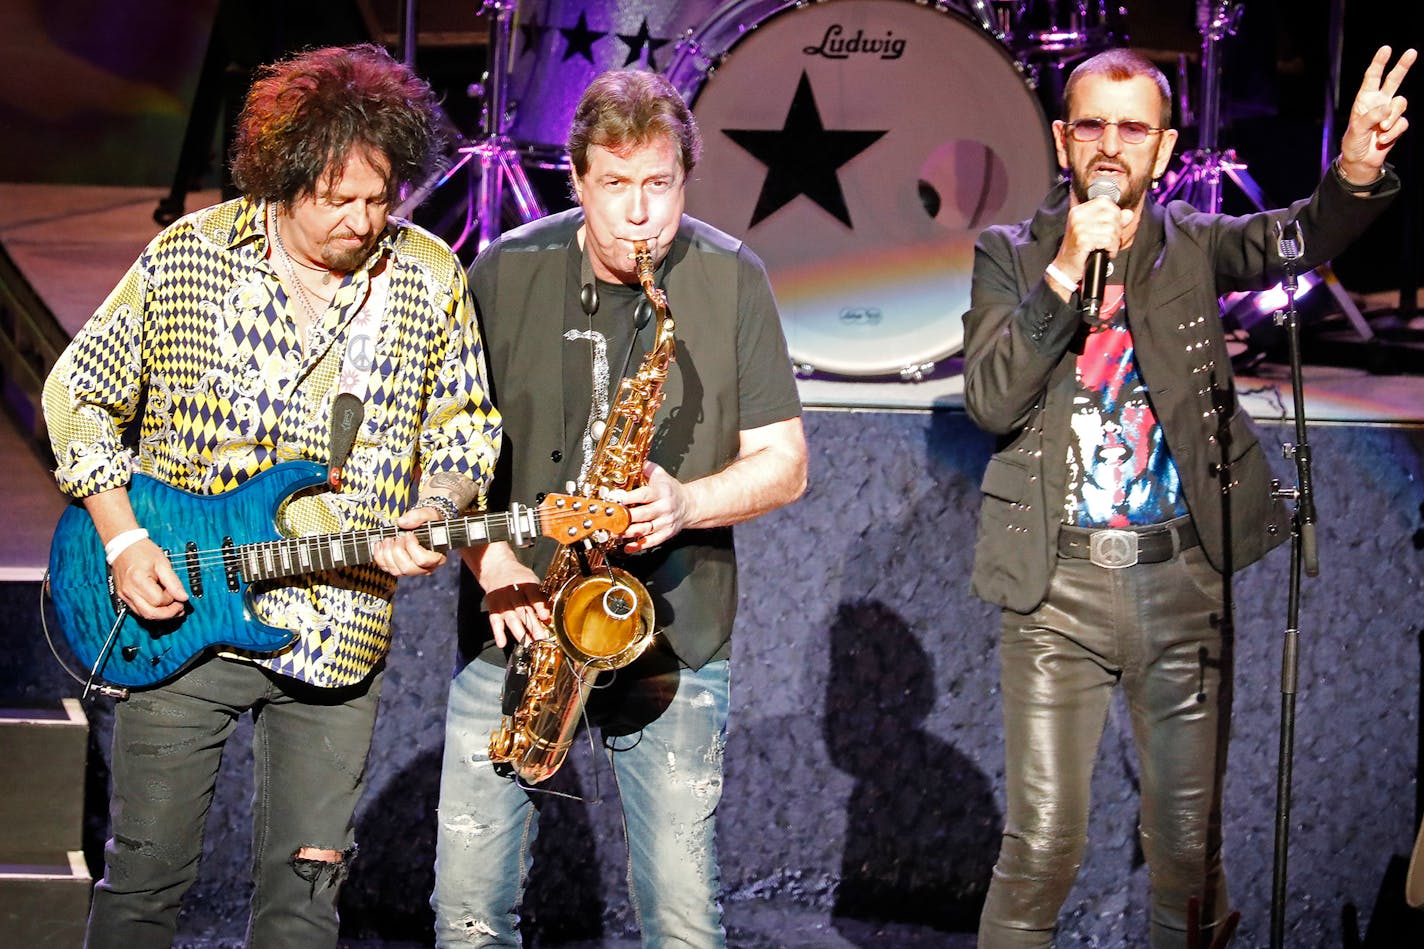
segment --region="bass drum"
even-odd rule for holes
[[[547,157],[551,163],[567,168],[566,140],[577,103],[591,79],[608,70],[628,67],[663,71],[676,50],[715,9],[720,0],[524,0],[519,3],[509,75],[509,110],[507,134],[526,156]]]
[[[1029,218],[1053,182],[1057,170],[1049,127],[1041,106],[1003,45],[976,19],[953,8],[901,0],[827,0],[807,5],[759,2],[727,4],[680,49],[667,74],[692,105],[704,138],[704,153],[688,187],[688,212],[746,241],[767,264],[792,356],[802,369],[842,376],[894,376],[916,380],[963,349],[962,313],[968,308],[974,242],[985,225]]]

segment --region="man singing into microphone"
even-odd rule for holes
[[[1304,238],[1303,271],[1337,255],[1378,216],[1400,187],[1384,158],[1407,127],[1404,98],[1394,95],[1416,55],[1407,50],[1386,76],[1390,49],[1377,52],[1356,95],[1338,156],[1312,196],[1286,209],[1237,217],[1199,213],[1183,202],[1162,207],[1147,198],[1150,184],[1166,171],[1176,140],[1168,81],[1150,61],[1126,49],[1106,51],[1077,66],[1065,87],[1065,120],[1053,123],[1057,157],[1068,174],[1030,221],[985,230],[976,247],[971,308],[965,316],[965,402],[975,423],[1002,438],[986,469],[973,591],[1002,608],[1000,653],[1006,748],[1006,827],[980,925],[980,947],[1050,946],[1059,908],[1075,880],[1086,842],[1090,779],[1113,687],[1124,687],[1140,762],[1140,840],[1152,884],[1151,946],[1185,946],[1188,901],[1197,898],[1208,935],[1229,912],[1221,860],[1221,797],[1232,689],[1232,628],[1227,587],[1232,572],[1254,562],[1289,535],[1288,515],[1272,494],[1266,457],[1237,402],[1217,303],[1222,292],[1265,288],[1282,276],[1277,226],[1295,219]]]

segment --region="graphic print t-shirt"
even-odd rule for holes
[[[1100,324],[1089,330],[1076,366],[1077,387],[1071,420],[1064,522],[1085,527],[1121,527],[1159,523],[1186,513],[1179,475],[1154,413],[1136,363],[1134,345],[1127,321],[1122,275],[1126,273],[1126,255],[1118,255],[1105,291]]]

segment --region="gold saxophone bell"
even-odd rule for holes
[[[560,590],[553,604],[553,626],[556,637],[570,659],[581,667],[591,671],[602,671],[619,668],[636,658],[650,642],[654,623],[654,611],[650,595],[642,583],[622,569],[606,567],[593,575],[570,578]]]

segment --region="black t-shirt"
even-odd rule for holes
[[[579,298],[566,302],[564,331],[561,342],[567,379],[565,406],[566,432],[581,433],[580,447],[582,458],[579,469],[580,477],[586,470],[596,444],[591,427],[593,422],[605,420],[616,400],[621,378],[636,374],[656,332],[653,309],[640,285],[633,286],[597,280],[597,305],[592,313],[586,313]],[[571,253],[569,286],[579,286],[580,256]],[[634,332],[641,321],[644,330]]]
[[[566,375],[564,408],[567,432],[581,434],[582,460],[579,472],[585,471],[596,443],[589,426],[594,421],[604,421],[617,397],[620,380],[636,374],[657,333],[655,313],[641,286],[597,281],[598,305],[592,315],[585,312],[578,294],[566,298],[562,344]],[[737,347],[740,430],[746,430],[800,415],[800,403],[793,376],[786,371],[787,357],[778,331],[773,339],[764,330],[778,326],[775,304],[765,280],[745,274],[738,282],[737,312],[756,316],[739,321]],[[575,242],[568,255],[567,271],[569,287],[580,287],[582,259]],[[659,459],[655,448],[650,459],[677,473],[673,458]],[[677,320],[677,300],[668,300],[669,313]],[[655,285],[661,286],[665,262],[655,273]],[[752,268],[750,261],[740,257],[739,268]]]
[[[471,270],[471,284],[485,332],[493,397],[504,419],[505,437],[491,503],[512,497],[531,504],[540,492],[562,491],[577,476],[593,446],[588,430],[593,403],[593,377],[600,350],[607,367],[606,400],[615,401],[624,361],[633,376],[656,335],[651,317],[640,344],[632,343],[637,309],[645,298],[640,286],[600,285],[599,309],[590,317],[579,304],[583,255],[574,234],[581,217],[569,212],[539,221],[506,235],[482,255]],[[736,458],[740,433],[799,416],[801,408],[774,301],[763,266],[750,249],[693,219],[687,219],[654,281],[667,291],[677,348],[647,458],[684,482],[716,473]],[[653,598],[663,639],[680,660],[693,667],[729,656],[728,641],[736,608],[735,557],[731,527],[686,529],[667,543],[645,553],[615,558],[646,584]],[[542,540],[518,555],[538,573],[544,571],[553,542]],[[462,636],[461,653],[470,657],[490,643],[483,621]],[[462,615],[477,603],[480,595],[472,582],[461,592]],[[484,654],[493,662],[501,659],[492,648]]]

